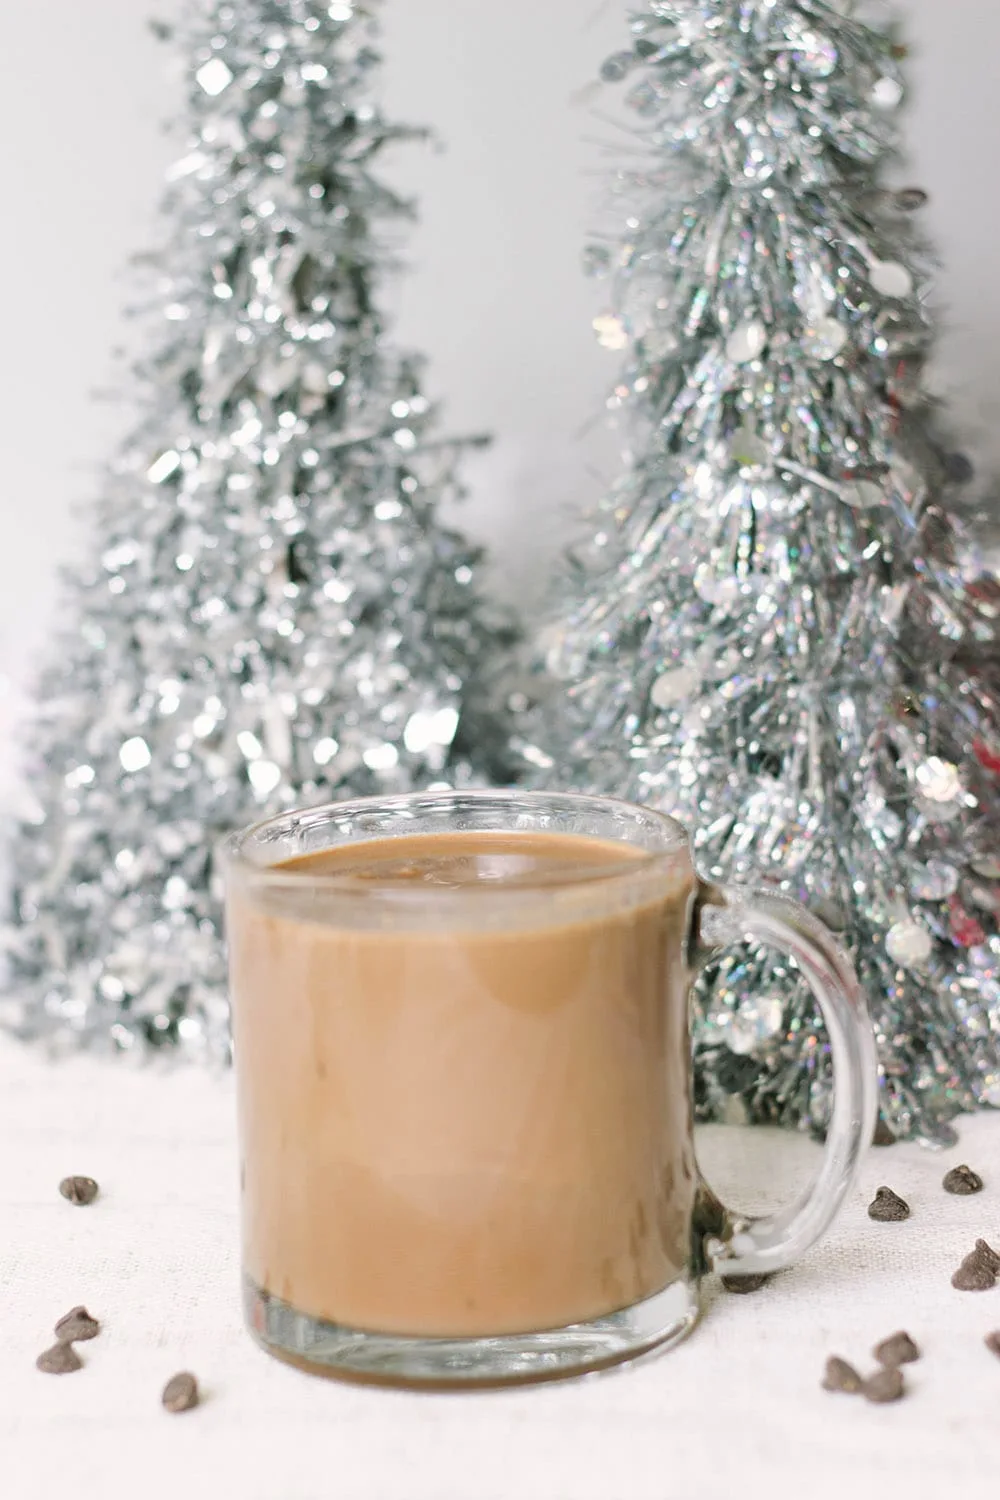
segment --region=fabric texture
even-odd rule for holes
[[[685,1345],[635,1366],[587,1379],[504,1392],[451,1395],[397,1393],[311,1378],[260,1353],[242,1328],[239,1304],[235,1126],[231,1077],[74,1057],[56,1062],[4,1039],[0,1041],[0,1488],[4,1500],[133,1500],[209,1500],[226,1493],[238,1500],[677,1500],[804,1495],[813,1500],[988,1494],[996,1486],[1000,1360],[983,1345],[984,1334],[1000,1327],[1000,1290],[963,1294],[951,1288],[949,1276],[980,1235],[1000,1248],[1000,1114],[964,1119],[958,1148],[938,1155],[908,1144],[869,1152],[859,1186],[826,1239],[793,1268],[751,1295],[734,1296],[706,1280],[703,1320]],[[752,1210],[784,1200],[813,1172],[819,1148],[797,1135],[714,1126],[698,1135],[703,1168],[725,1197]],[[877,1406],[820,1389],[825,1358],[835,1352],[869,1371],[873,1344],[898,1329],[908,1329],[924,1353],[906,1372],[909,1395],[895,1406]],[[86,1368],[59,1378],[34,1367],[58,1317],[80,1302],[103,1322],[100,1337],[78,1347]],[[205,1393],[198,1409],[171,1416],[159,1404],[163,1383],[184,1368],[195,1372]],[[913,1217],[901,1224],[872,1223],[865,1206],[883,1182],[910,1201]],[[964,1160],[987,1180],[982,1194],[962,1198],[942,1192],[942,1174]],[[102,1189],[96,1204],[76,1208],[59,1197],[58,1182],[71,1172],[94,1176]]]

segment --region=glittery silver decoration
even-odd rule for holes
[[[837,48],[823,32],[809,27],[793,16],[784,28],[784,36],[793,46],[792,56],[796,67],[800,74],[817,78],[825,78],[835,71],[838,60]]]
[[[923,901],[942,901],[956,892],[960,882],[960,871],[954,866],[939,860],[930,860],[926,865],[917,867],[910,882],[910,893],[916,899]]]
[[[913,279],[907,268],[895,262],[881,262],[877,261],[872,263],[869,277],[872,287],[884,296],[890,298],[907,298],[913,293]]]
[[[767,334],[764,325],[756,319],[748,319],[733,329],[726,341],[726,353],[729,359],[737,363],[745,363],[758,359],[766,346]]]
[[[915,779],[921,796],[935,803],[953,803],[960,797],[963,789],[958,766],[933,755],[916,766]]]
[[[849,7],[809,0],[658,0],[632,15],[632,62],[615,64],[635,116],[635,149],[613,183],[624,232],[604,234],[608,314],[629,338],[611,405],[627,434],[628,464],[600,511],[595,543],[574,548],[544,639],[560,678],[521,719],[515,741],[533,780],[629,797],[676,813],[696,831],[700,866],[711,878],[766,881],[803,900],[849,944],[873,1007],[882,1065],[882,1111],[896,1134],[945,1141],[957,1111],[1000,1099],[1000,671],[996,668],[1000,586],[972,568],[953,507],[954,470],[922,382],[932,334],[922,294],[931,268],[913,214],[927,195],[884,188],[880,172],[896,150],[902,82],[892,42]],[[829,1046],[808,988],[776,953],[733,950],[712,965],[698,989],[695,1102],[700,1116],[727,1119],[735,1111],[824,1131],[831,1103]]]
[[[855,509],[868,510],[883,504],[887,498],[878,484],[869,480],[860,480],[854,483],[845,484],[841,491],[841,497],[844,502]]]
[[[834,318],[822,317],[804,327],[801,335],[803,352],[819,361],[828,361],[834,359],[843,349],[848,339],[847,329]]]
[[[651,702],[658,708],[667,708],[687,698],[699,686],[699,674],[695,668],[681,667],[665,673],[655,680],[650,691]]]
[[[607,314],[596,317],[593,321],[593,326],[599,342],[602,347],[612,350],[619,350],[625,348],[628,343],[628,334],[620,318],[613,314]]]
[[[378,303],[390,245],[411,211],[375,174],[383,147],[421,134],[386,121],[373,94],[379,65],[373,3],[320,4],[318,0],[212,0],[190,7],[176,39],[186,64],[188,143],[169,175],[167,210],[174,234],[158,265],[152,354],[138,373],[148,395],[145,419],[114,465],[96,515],[94,560],[75,580],[63,611],[69,624],[41,683],[30,765],[31,804],[13,838],[13,920],[6,932],[11,997],[3,1016],[23,1036],[138,1052],[157,1045],[194,1057],[228,1057],[229,1034],[214,845],[222,833],[279,808],[352,794],[504,777],[504,735],[485,702],[509,629],[476,590],[477,553],[437,519],[438,505],[460,495],[455,462],[464,445],[435,436],[435,412],[422,392],[420,362],[388,341]]]
[[[904,919],[891,927],[886,935],[885,943],[886,951],[894,962],[910,968],[925,964],[933,950],[933,941],[931,935],[924,926],[910,919]]]
[[[895,77],[882,77],[876,81],[871,90],[870,97],[873,104],[876,108],[883,110],[893,110],[900,104],[903,98],[904,92],[901,82]]]
[[[731,1014],[725,1036],[726,1043],[730,1051],[737,1055],[746,1055],[754,1053],[762,1043],[773,1037],[782,1029],[785,1002],[778,996],[761,996],[741,1006]]]
[[[741,427],[731,438],[728,445],[729,458],[740,467],[754,467],[764,465],[770,456],[767,444],[751,428]]]

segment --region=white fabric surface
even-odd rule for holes
[[[532,1500],[713,1500],[734,1495],[850,1500],[875,1495],[973,1497],[996,1493],[1000,1468],[1000,1362],[982,1342],[1000,1324],[1000,1291],[964,1295],[950,1288],[950,1274],[979,1234],[1000,1247],[1000,1115],[966,1119],[959,1148],[938,1156],[908,1145],[870,1152],[859,1187],[824,1243],[757,1294],[730,1297],[706,1282],[704,1319],[685,1345],[637,1366],[589,1379],[495,1394],[419,1395],[353,1387],[300,1374],[259,1352],[242,1329],[239,1305],[235,1151],[231,1081],[186,1070],[163,1072],[79,1057],[55,1063],[0,1038],[0,1495],[5,1500],[178,1500]],[[796,1136],[719,1128],[699,1136],[703,1157],[724,1192],[739,1184],[741,1207],[779,1198],[812,1169],[816,1147]],[[819,1389],[825,1357],[835,1351],[867,1368],[873,1343],[901,1327],[913,1333],[925,1357],[906,1372],[911,1394],[897,1406],[879,1407]],[[86,1369],[57,1379],[33,1368],[57,1317],[81,1301],[103,1322],[101,1337],[80,1347]],[[204,1404],[181,1417],[165,1414],[158,1399],[166,1378],[186,1367],[203,1383]],[[882,1181],[911,1201],[913,1217],[903,1224],[874,1224],[864,1207]],[[965,1159],[988,1180],[976,1198],[948,1197],[939,1186],[945,1168]],[[92,1207],[71,1207],[56,1192],[60,1178],[75,1171],[98,1178],[102,1196]]]

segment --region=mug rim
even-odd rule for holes
[[[216,848],[225,877],[239,874],[251,877],[254,884],[290,891],[308,887],[340,897],[405,903],[461,903],[524,897],[554,890],[617,883],[651,875],[685,853],[690,860],[691,840],[687,828],[668,813],[621,798],[570,791],[549,791],[511,787],[486,788],[440,788],[339,799],[287,809],[254,822],[226,836]],[[529,886],[488,882],[460,887],[392,887],[375,883],[361,888],[348,873],[292,871],[281,866],[296,855],[286,855],[275,864],[258,863],[248,857],[247,848],[269,829],[329,824],[336,813],[344,821],[379,810],[391,814],[395,809],[445,807],[450,803],[489,805],[520,802],[540,807],[562,802],[585,813],[589,807],[647,822],[662,832],[663,847],[650,849],[623,839],[635,856],[619,865],[575,866]],[[383,835],[376,831],[371,839],[407,836],[396,833]],[[578,837],[601,839],[600,834],[581,832]],[[347,841],[337,841],[328,847],[344,847]]]

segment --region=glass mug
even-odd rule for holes
[[[252,1333],[270,1353],[318,1372],[391,1383],[456,1386],[542,1379],[599,1368],[681,1340],[698,1317],[698,1278],[711,1269],[734,1275],[776,1271],[796,1260],[825,1230],[851,1184],[875,1123],[876,1062],[866,1005],[844,951],[802,906],[774,894],[708,885],[695,874],[686,830],[668,816],[611,799],[518,791],[436,791],[351,801],[284,813],[232,837],[224,847],[240,1145],[245,1313]],[[834,1058],[834,1101],[821,1172],[799,1201],[777,1214],[747,1218],[725,1209],[700,1177],[693,1152],[688,990],[699,966],[722,946],[752,938],[794,958],[821,1003]]]

